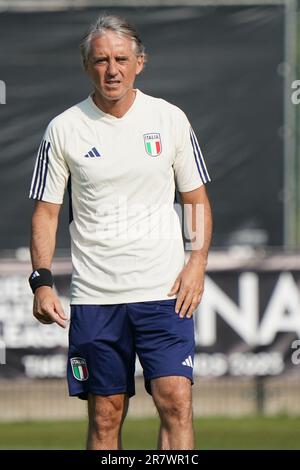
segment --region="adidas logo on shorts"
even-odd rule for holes
[[[192,359],[192,358],[189,354],[188,358],[185,359],[182,363],[182,365],[189,366],[187,367],[192,367],[192,368],[194,367]]]

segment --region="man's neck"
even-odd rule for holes
[[[101,109],[105,113],[110,114],[120,119],[129,109],[132,105],[135,99],[136,95],[136,89],[130,89],[122,98],[115,100],[107,100],[95,90],[92,96],[92,98],[97,107]]]

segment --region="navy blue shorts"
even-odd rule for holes
[[[71,305],[71,318],[69,336],[68,369],[67,373],[70,396],[77,396],[82,399],[87,399],[88,393],[99,395],[109,395],[125,393],[131,396],[135,395],[135,362],[137,353],[143,370],[146,391],[151,395],[151,380],[163,376],[184,376],[190,379],[193,385],[193,368],[195,345],[193,317],[189,318],[185,317],[181,318],[175,312],[176,299],[163,300],[139,302],[109,305]]]

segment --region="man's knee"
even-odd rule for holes
[[[89,426],[98,434],[117,433],[119,430],[125,417],[127,410],[127,404],[124,396],[116,395],[113,395],[104,397],[96,396],[98,397],[92,396],[89,399]]]
[[[164,423],[170,422],[177,422],[183,424],[189,424],[192,419],[192,406],[191,402],[187,402],[177,391],[170,396],[165,399],[158,400],[157,405],[158,410],[161,418]]]
[[[182,423],[190,423],[192,419],[192,403],[191,384],[189,380],[183,377],[163,377],[163,378],[152,380],[152,393],[154,401],[163,422],[165,423],[174,421]]]

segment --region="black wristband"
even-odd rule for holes
[[[52,287],[53,285],[53,277],[51,271],[45,268],[41,268],[32,272],[28,280],[33,293],[35,293],[35,291],[38,287],[43,286],[48,286]]]

